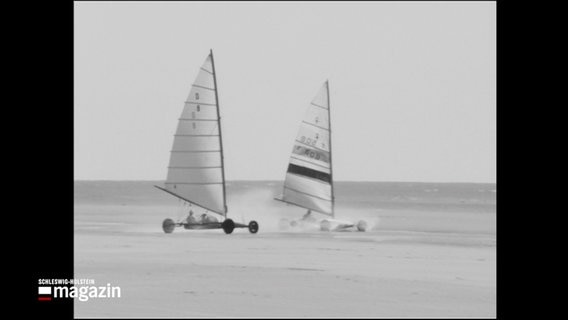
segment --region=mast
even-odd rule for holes
[[[329,152],[330,174],[331,188],[332,210],[332,218],[334,218],[334,202],[335,204],[334,197],[334,190],[333,175],[332,154],[332,140],[331,119],[330,109],[331,107],[330,103],[329,84],[329,80],[326,80],[327,98],[328,106],[328,115],[329,137]]]
[[[222,138],[221,122],[221,118],[219,104],[218,94],[218,90],[216,78],[216,74],[214,61],[212,49],[210,49],[210,52],[212,67],[214,84],[215,88],[215,95],[218,118],[219,139],[221,159],[221,165],[222,179],[223,183],[222,185],[223,195],[224,215],[225,219],[227,214],[226,195],[225,183],[224,162],[224,158]]]

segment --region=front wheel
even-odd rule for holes
[[[259,226],[257,222],[253,220],[254,221],[250,221],[248,227],[250,233],[254,234],[258,232]]]
[[[367,225],[366,221],[362,220],[361,220],[357,223],[357,227],[358,231],[363,232],[365,232],[367,229]]]
[[[235,227],[235,224],[233,220],[231,219],[225,219],[221,225],[223,229],[223,231],[227,234],[231,234],[233,231]]]
[[[171,219],[168,218],[164,220],[162,226],[164,232],[168,234],[173,232],[175,228],[175,222]]]

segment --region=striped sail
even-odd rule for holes
[[[167,177],[165,184],[166,191],[196,205],[225,216],[227,211],[225,199],[224,178],[220,121],[217,100],[216,83],[212,51],[201,67],[187,98],[175,133],[170,158]]]
[[[334,206],[331,153],[331,140],[329,92],[328,82],[326,81],[308,107],[295,140],[285,180],[282,201],[290,203],[328,215],[334,216]]]

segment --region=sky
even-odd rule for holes
[[[212,48],[214,52],[222,127],[226,180],[283,180],[299,125],[310,102],[325,81],[329,79],[330,91],[334,180],[368,181],[463,182],[496,182],[496,2],[275,2],[265,3],[239,2],[74,2],[74,176],[76,180],[165,180],[174,133],[187,95],[201,65]]]

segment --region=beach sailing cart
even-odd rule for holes
[[[335,219],[335,203],[333,178],[331,132],[329,88],[329,81],[326,81],[310,104],[302,121],[294,143],[292,152],[284,181],[283,192],[276,200],[307,209],[306,214],[299,219],[280,219],[280,225],[281,229],[307,226],[318,226],[321,231],[366,231],[367,224],[363,219],[356,223],[349,221]],[[322,220],[313,216],[312,211],[329,217]]]
[[[213,54],[212,49],[201,67],[191,89],[178,122],[170,157],[167,176],[164,186],[155,187],[188,203],[192,206],[189,215],[183,220],[175,221],[169,218],[163,221],[162,228],[165,233],[172,233],[176,227],[192,230],[199,229],[222,229],[227,234],[232,233],[235,228],[247,228],[252,233],[257,233],[259,229],[258,223],[253,220],[247,224],[236,222],[227,217],[228,208],[226,202],[226,184],[224,170],[223,150],[218,92]],[[197,217],[192,214],[194,209],[206,211]]]

